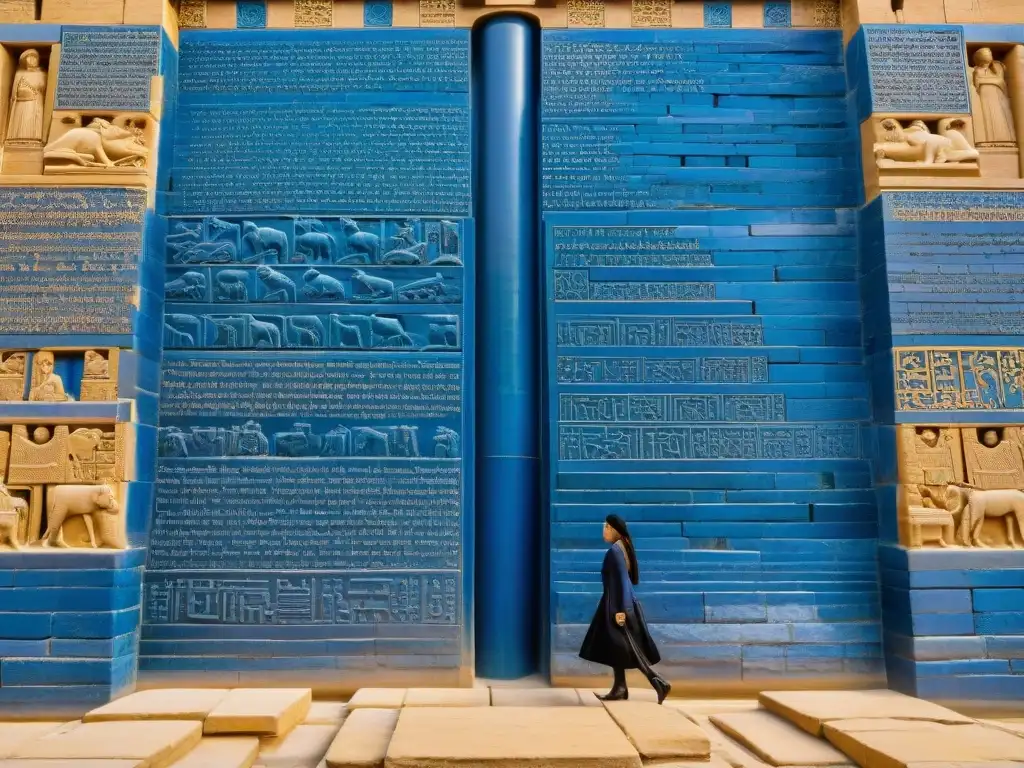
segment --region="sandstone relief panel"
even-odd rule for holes
[[[17,60],[15,73],[9,85],[9,102],[2,113],[7,117],[3,123],[4,134],[2,171],[6,174],[20,174],[37,175],[42,173],[42,152],[49,128],[48,92],[52,92],[52,81],[48,72],[50,48],[35,47],[19,51],[12,49],[6,52]],[[7,93],[8,83],[3,83],[3,92]]]
[[[1024,177],[1024,161],[1019,150],[1019,140],[1024,131],[1024,46],[1020,45],[972,45],[968,48],[971,107],[976,145],[981,155],[982,176],[994,178],[1019,179]]]
[[[115,348],[90,349],[60,348],[51,350],[0,350],[0,401],[22,401],[48,403],[113,401],[117,399],[117,385],[119,350]]]

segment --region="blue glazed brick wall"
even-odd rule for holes
[[[160,246],[167,276],[158,476],[146,582],[141,672],[146,679],[217,684],[291,683],[344,690],[385,679],[454,685],[468,677],[471,580],[464,577],[472,500],[473,272],[473,223],[469,214],[469,33],[465,30],[332,31],[183,33],[172,173],[162,200],[168,235]]]
[[[722,690],[823,679],[875,685],[882,677],[876,553],[877,522],[868,451],[869,385],[862,355],[856,236],[859,164],[847,100],[839,33],[780,30],[544,32],[543,156],[551,467],[552,675],[563,680],[608,672],[575,657],[600,593],[601,521],[612,511],[629,521],[643,569],[639,593],[673,683]]]

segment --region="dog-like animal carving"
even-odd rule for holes
[[[83,518],[92,548],[104,547],[123,550],[127,545],[121,526],[121,509],[113,489],[108,485],[59,485],[49,488],[46,505],[47,519],[47,529],[40,539],[44,547],[54,546],[67,547],[61,540],[61,530],[68,518],[79,515]]]

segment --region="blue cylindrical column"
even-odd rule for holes
[[[539,29],[534,20],[513,13],[485,17],[473,31],[473,64],[477,293],[476,360],[477,372],[476,600],[476,673],[483,678],[511,679],[531,674],[537,669],[539,574],[541,560],[538,491],[541,403],[539,398],[540,324],[538,155]]]

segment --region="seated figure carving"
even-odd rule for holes
[[[74,168],[144,168],[150,150],[145,146],[141,128],[129,125],[116,125],[105,118],[95,117],[88,124],[73,127],[50,142],[44,149],[44,163],[47,169]]]

